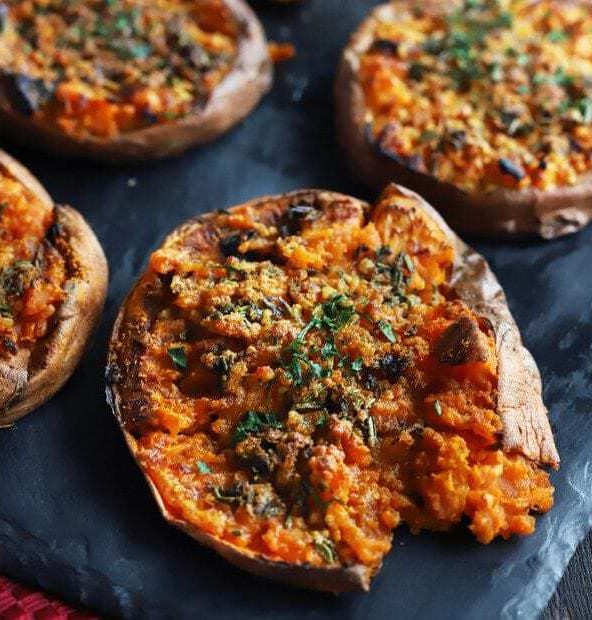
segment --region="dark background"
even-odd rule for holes
[[[341,47],[374,1],[309,0],[300,7],[271,7],[265,2],[254,3],[272,40],[294,40],[298,49],[297,59],[278,68],[274,90],[242,126],[208,147],[173,160],[148,165],[113,168],[59,158],[3,144],[37,174],[57,201],[71,203],[88,218],[105,248],[111,267],[110,292],[103,320],[89,352],[65,389],[53,400],[9,430],[0,432],[0,571],[107,614],[130,617],[301,618],[423,617],[456,618],[538,617],[545,608],[573,552],[592,523],[592,229],[553,242],[475,243],[499,276],[526,343],[539,363],[563,465],[552,477],[556,486],[556,508],[540,519],[534,536],[480,546],[465,532],[411,536],[404,528],[397,532],[393,548],[370,594],[336,597],[296,591],[243,574],[164,523],[104,401],[102,378],[108,335],[118,307],[151,252],[174,226],[194,215],[261,195],[308,187],[332,189],[371,199],[342,163],[333,132],[332,80]],[[545,617],[590,618],[590,544],[585,548]]]

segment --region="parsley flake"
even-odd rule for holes
[[[167,352],[172,361],[176,368],[184,370],[187,369],[187,358],[185,350],[183,347],[173,347],[169,348]]]
[[[393,330],[392,326],[386,321],[380,320],[378,323],[378,327],[382,333],[387,339],[388,341],[392,343],[396,342],[397,337]]]
[[[269,428],[279,429],[283,429],[283,424],[279,421],[274,413],[252,411],[248,411],[243,417],[236,427],[232,439],[233,444],[239,443],[245,440],[249,435],[259,433]]]

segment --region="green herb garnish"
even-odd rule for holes
[[[368,416],[365,421],[365,428],[368,440],[368,444],[370,447],[374,447],[378,441],[377,433],[375,420],[372,416]]]
[[[380,320],[377,325],[380,330],[385,337],[392,343],[396,342],[397,337],[393,330],[392,326],[386,321]]]
[[[358,372],[362,370],[363,366],[363,362],[362,358],[357,358],[351,362],[351,368],[354,372]]]
[[[441,417],[443,412],[442,407],[439,400],[435,400],[433,404],[435,413],[439,417]]]
[[[176,368],[184,370],[187,369],[187,359],[185,349],[182,347],[172,347],[167,350],[168,354]]]
[[[203,474],[207,474],[212,473],[212,471],[208,465],[204,462],[200,460],[198,460],[196,464],[199,473]]]
[[[323,537],[319,536],[314,542],[314,546],[319,553],[327,563],[331,563],[335,562],[336,556],[335,548],[333,542]]]
[[[553,30],[549,32],[548,37],[549,41],[554,42],[560,42],[565,40],[569,38],[569,36],[567,32],[560,30]]]
[[[249,435],[259,433],[269,428],[279,429],[283,429],[283,424],[279,421],[274,413],[252,411],[248,411],[243,417],[236,427],[233,434],[232,441],[234,445],[245,440]]]

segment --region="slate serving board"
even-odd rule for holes
[[[476,243],[499,276],[527,344],[540,365],[563,466],[553,477],[557,489],[555,510],[540,519],[534,536],[480,547],[465,533],[413,536],[404,530],[397,532],[394,547],[369,594],[338,597],[296,591],[243,574],[163,522],[104,402],[103,369],[108,335],[118,307],[151,252],[174,226],[194,215],[261,195],[308,187],[322,187],[372,199],[342,164],[334,137],[332,115],[332,79],[340,51],[350,33],[375,1],[309,0],[300,7],[271,7],[263,2],[255,4],[271,37],[297,43],[298,59],[278,68],[275,87],[257,111],[240,127],[214,144],[178,159],[138,167],[112,168],[57,158],[3,144],[37,174],[57,201],[72,203],[89,219],[103,244],[111,265],[110,293],[104,317],[90,351],[65,389],[37,412],[0,434],[0,571],[107,614],[129,617],[305,618],[493,618],[536,617],[546,605],[575,548],[592,523],[592,229],[554,242]]]

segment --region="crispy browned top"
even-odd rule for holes
[[[47,333],[57,309],[65,296],[63,288],[66,277],[66,263],[58,248],[59,231],[55,226],[55,214],[54,207],[35,196],[7,172],[0,168],[0,360],[17,355],[21,347],[29,348]]]
[[[592,5],[589,0],[456,0],[452,2],[406,2],[395,0],[374,14],[367,24],[368,47],[361,56],[358,76],[364,92],[370,135],[384,155],[397,160],[416,171],[425,172],[468,191],[487,191],[498,188],[546,190],[576,184],[581,175],[592,170],[592,92],[589,78],[592,68]]]
[[[67,0],[16,0],[0,5],[0,65],[15,107],[43,124],[54,126],[71,135],[108,137],[183,117],[206,103],[216,85],[232,70],[242,26],[223,0],[91,0],[83,2]]]
[[[534,531],[533,510],[547,511],[552,505],[552,490],[546,473],[520,454],[506,454],[500,447],[502,424],[497,411],[497,363],[495,339],[487,321],[473,312],[448,286],[455,251],[447,235],[421,210],[415,197],[402,194],[393,185],[373,207],[344,196],[323,192],[301,192],[265,199],[203,217],[179,228],[151,257],[149,267],[126,302],[115,332],[109,373],[119,415],[137,458],[172,517],[251,556],[319,567],[362,565],[374,573],[391,544],[391,532],[401,521],[416,529],[447,530],[466,516],[479,541]]]

